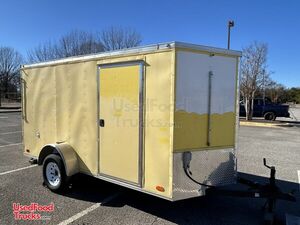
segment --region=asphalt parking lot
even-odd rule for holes
[[[265,201],[258,199],[245,199],[229,197],[207,197],[197,198],[176,202],[170,202],[86,176],[77,177],[73,183],[72,189],[63,195],[54,194],[42,185],[41,167],[29,165],[28,158],[23,156],[21,142],[21,113],[0,113],[0,224],[58,224],[62,225],[71,224],[106,224],[189,224],[212,225],[251,225],[262,224],[263,218],[262,206]],[[263,166],[262,158],[267,158],[269,164],[276,166],[278,183],[285,190],[295,189],[299,192],[300,166],[300,127],[276,128],[248,127],[241,125],[239,135],[238,169],[241,176],[260,181],[267,181],[270,172]],[[44,213],[44,220],[26,222],[15,220],[12,207],[13,203],[27,204],[34,203],[47,205],[52,202],[56,205],[54,211]],[[297,203],[279,201],[277,206],[278,224],[285,224],[285,218],[287,214],[296,216],[300,216],[300,200],[299,193],[295,193],[298,199]]]

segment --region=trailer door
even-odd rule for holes
[[[143,112],[142,107],[143,95],[143,65],[139,63],[114,64],[101,66],[99,68],[99,124],[100,128],[99,135],[99,158],[99,169],[101,175],[110,177],[118,180],[137,185],[141,185],[141,165],[142,143],[142,122]]]

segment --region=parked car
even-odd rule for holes
[[[267,120],[273,120],[273,122],[276,118],[277,117],[290,117],[289,110],[289,106],[287,105],[277,104],[273,103],[267,99],[257,98],[258,99],[254,99],[254,106],[253,113],[253,117],[263,117]],[[240,116],[246,116],[245,107],[244,103],[242,100],[240,103]]]

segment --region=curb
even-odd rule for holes
[[[273,124],[269,123],[257,122],[252,122],[240,121],[240,125],[243,126],[251,126],[260,127],[264,127],[279,128],[283,126],[284,125],[288,125],[286,124]]]

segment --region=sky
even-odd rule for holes
[[[231,36],[231,49],[240,50],[255,41],[267,43],[269,48],[268,57],[268,64],[274,80],[288,87],[300,87],[300,1],[296,0],[217,0],[202,1],[176,0],[150,0],[146,1],[138,0],[55,0],[1,0],[0,5],[1,12],[0,17],[0,46],[9,46],[14,48],[26,57],[28,51],[40,44],[49,40],[53,41],[72,30],[82,30],[96,32],[111,26],[131,27],[137,30],[143,37],[142,45],[171,41],[180,41],[223,48],[227,48],[227,23],[229,19],[235,21],[235,25],[232,29]]]

